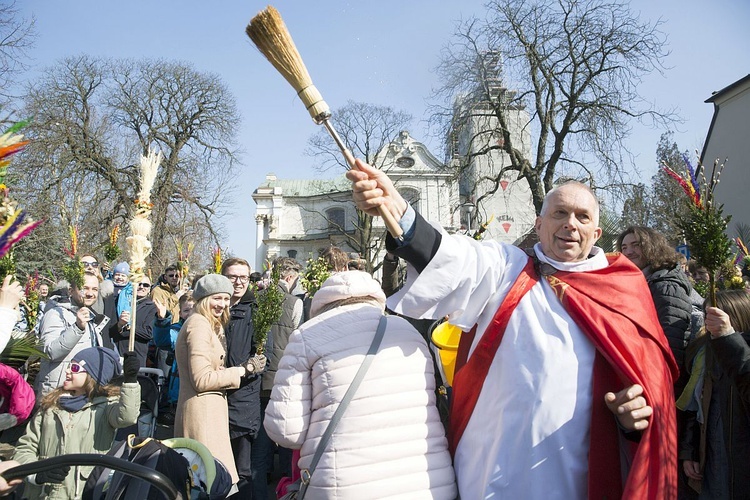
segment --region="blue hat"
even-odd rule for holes
[[[100,385],[105,385],[109,383],[113,377],[122,375],[122,368],[117,353],[111,349],[102,347],[90,347],[82,350],[73,356],[73,362],[77,363]]]
[[[126,262],[122,262],[118,264],[113,268],[113,274],[121,274],[128,275],[130,270],[130,265]]]

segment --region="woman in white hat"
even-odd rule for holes
[[[433,365],[425,340],[407,321],[396,316],[388,316],[384,337],[373,362],[330,439],[312,476],[307,494],[312,499],[382,499],[395,497],[414,499],[455,499],[457,492],[447,442],[435,402],[435,381]],[[292,334],[278,368],[270,402],[266,411],[264,425],[271,439],[285,447],[301,450],[298,464],[301,469],[309,468],[321,438],[369,349],[384,311],[385,297],[378,282],[362,270],[334,273],[314,295],[311,311],[313,317]]]

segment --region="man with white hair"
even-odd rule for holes
[[[357,160],[357,168],[347,172],[358,208],[376,216],[378,207],[389,211],[404,230],[402,241],[387,237],[387,250],[409,262],[406,285],[388,300],[391,310],[417,318],[447,317],[464,331],[459,348],[459,359],[453,385],[450,439],[461,498],[674,498],[676,494],[676,431],[672,381],[677,368],[659,323],[642,273],[623,256],[608,256],[594,245],[600,235],[598,202],[588,186],[571,182],[548,192],[535,226],[540,242],[528,251],[493,241],[479,242],[462,235],[450,235],[426,222],[402,198],[385,173]]]

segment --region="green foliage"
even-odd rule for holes
[[[701,297],[705,298],[708,296],[709,288],[709,283],[704,281],[692,281],[693,288]]]
[[[316,259],[307,259],[306,268],[299,278],[302,285],[310,297],[312,297],[322,285],[325,280],[330,276],[330,272],[328,268],[328,264],[326,260],[320,257]]]
[[[122,252],[119,246],[115,245],[107,244],[104,250],[104,256],[107,262],[114,263],[120,256]]]
[[[65,278],[71,285],[75,284],[77,288],[82,289],[84,282],[84,268],[79,256],[75,256],[63,265],[63,274]]]
[[[25,310],[28,331],[31,331],[35,327],[38,320],[39,310],[39,296],[37,291],[35,288],[28,290],[27,286],[26,296],[25,300],[20,304]]]
[[[0,260],[0,279],[3,279],[7,276],[16,273],[16,265],[12,250],[4,256]]]
[[[47,357],[40,349],[36,336],[32,331],[26,334],[18,335],[14,332],[5,348],[0,355],[0,363],[7,364],[15,367],[23,365],[30,357],[46,358]]]
[[[272,325],[281,317],[284,296],[278,284],[279,278],[279,271],[277,268],[272,271],[270,281],[267,287],[257,295],[257,306],[253,311],[252,317],[253,321],[254,339],[256,346],[256,353],[261,354],[264,352],[268,334]]]
[[[694,206],[690,206],[687,217],[677,221],[677,225],[685,236],[691,251],[691,258],[707,269],[713,275],[731,256],[731,243],[725,235],[726,227],[732,216],[723,217],[723,206],[720,205],[714,209],[707,210]]]

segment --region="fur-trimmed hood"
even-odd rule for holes
[[[313,298],[311,308],[311,314],[314,318],[322,309],[334,302],[346,299],[356,298],[371,299],[375,301],[384,309],[386,298],[380,284],[368,273],[361,271],[346,271],[333,274],[322,285]]]

